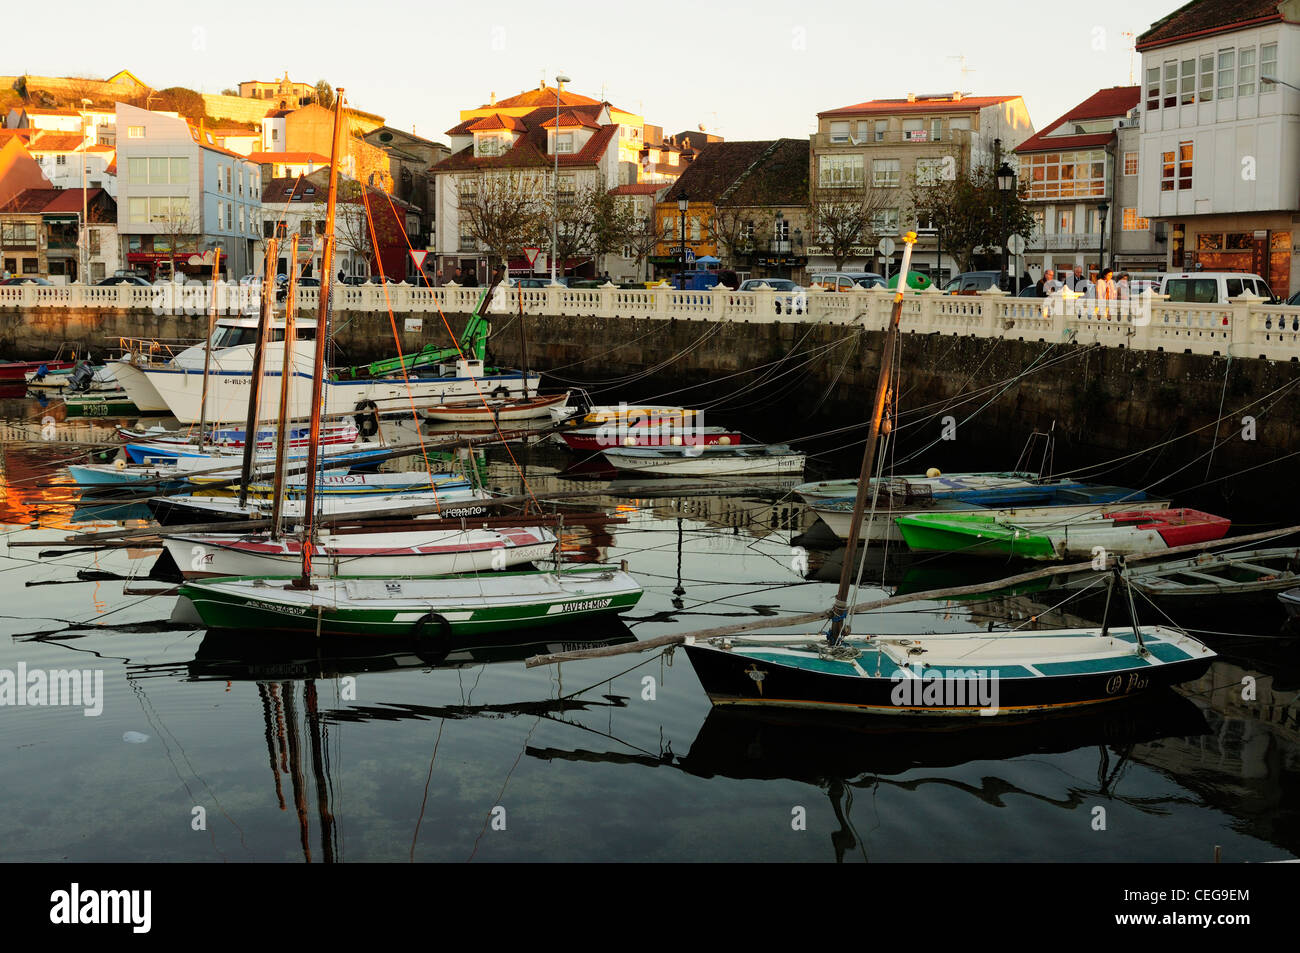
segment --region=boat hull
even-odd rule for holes
[[[142,413],[170,413],[167,404],[140,367],[128,360],[119,360],[115,367],[115,379],[131,401]]]
[[[542,419],[552,417],[552,409],[567,403],[568,393],[560,395],[511,401],[466,402],[461,404],[445,404],[427,407],[421,413],[426,419],[443,422],[469,422],[473,423],[497,421],[501,422]]]
[[[925,676],[904,672],[888,654],[878,670],[874,654],[865,654],[855,661],[839,662],[821,659],[815,651],[803,650],[792,658],[785,647],[726,649],[707,643],[687,644],[684,649],[713,705],[847,711],[864,714],[921,717],[987,715],[1009,717],[1105,704],[1142,696],[1201,676],[1216,654],[1175,630],[1155,628],[1142,631],[1151,656],[1144,658],[1133,652],[1137,645],[1130,629],[1111,629],[1112,640],[1123,644],[1118,652],[1091,652],[1074,661],[1040,663],[1032,670],[1010,662],[982,663],[977,651],[953,667],[917,668]],[[973,671],[996,672],[996,708],[983,704],[971,682],[959,673]],[[1029,633],[1037,638],[1083,636],[1099,639],[1098,629]],[[992,635],[982,633],[965,636],[973,645],[1011,637],[1010,633]],[[935,637],[920,637],[915,644],[928,646]],[[927,699],[926,690],[937,685]]]
[[[519,528],[479,529],[375,534],[323,535],[312,551],[315,572],[336,577],[402,577],[496,571],[548,558],[554,552],[555,535],[541,528]],[[226,537],[205,535],[170,537],[163,542],[185,579],[243,576],[289,576],[299,570],[302,558],[301,541],[287,538],[274,543],[266,537]]]
[[[183,584],[180,591],[209,628],[262,630],[424,641],[558,625],[581,625],[583,620],[633,609],[643,593],[640,586],[626,573],[602,567],[560,573],[493,573],[485,576],[424,579],[318,579],[315,591],[286,589],[289,579],[221,579]]]
[[[618,469],[651,475],[690,476],[731,476],[757,474],[776,474],[802,472],[806,456],[802,453],[743,453],[743,444],[740,448],[731,447],[723,448],[726,452],[713,452],[707,447],[701,447],[699,453],[673,452],[668,448],[649,448],[607,449],[603,452],[607,460]]]
[[[430,516],[442,518],[478,517],[488,514],[494,506],[486,494],[467,488],[452,487],[434,494],[418,494],[359,497],[336,495],[322,495],[319,499],[322,512],[327,517],[344,517],[361,520],[371,518],[375,513],[427,508],[438,503],[442,509]],[[252,500],[241,509],[237,499],[214,497],[159,497],[148,499],[147,505],[155,520],[165,526],[212,522],[239,522],[248,520],[269,519],[271,506],[270,500]],[[294,521],[303,519],[305,498],[294,496],[283,501],[282,519]]]

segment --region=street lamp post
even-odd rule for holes
[[[686,279],[685,273],[686,267],[685,255],[686,251],[686,216],[689,205],[689,196],[684,192],[679,195],[677,202],[679,212],[681,241],[679,246],[680,276],[680,290],[684,291]]]
[[[997,188],[999,192],[1002,224],[1001,237],[1002,254],[1000,288],[1006,291],[1007,281],[1008,257],[1006,215],[1006,207],[1009,194],[1014,191],[1016,177],[1015,173],[1007,163],[1003,162],[996,172]]]
[[[652,233],[653,225],[652,219],[648,216],[642,218],[642,234],[639,238],[640,246],[637,251],[646,250],[645,259],[645,281],[650,281],[650,264],[648,260],[650,252],[653,251],[653,245],[650,244],[649,237]]]
[[[1106,225],[1109,206],[1107,202],[1103,202],[1098,205],[1099,219],[1100,240],[1099,253],[1099,274],[1105,271],[1105,253]]]
[[[557,284],[556,264],[558,217],[558,166],[559,152],[558,147],[559,141],[560,89],[561,85],[571,80],[567,75],[561,73],[556,75],[556,121],[553,145],[554,159],[553,194],[553,212],[551,254],[551,285]]]
[[[87,284],[88,253],[87,241],[86,148],[86,109],[91,103],[90,99],[82,98],[81,125],[82,138],[81,149],[81,186],[83,202],[83,206],[79,239],[79,270],[78,279],[80,283]]]

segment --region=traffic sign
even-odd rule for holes
[[[528,246],[523,248],[523,251],[530,266],[533,266],[540,252],[540,247],[534,246]]]
[[[1022,235],[1014,234],[1007,238],[1007,249],[1011,254],[1019,256],[1024,252],[1027,243]]]
[[[895,242],[890,237],[883,237],[879,242],[877,247],[880,254],[885,257],[892,257],[896,248]]]
[[[428,253],[426,250],[411,249],[410,254],[418,271],[423,271],[423,263]]]
[[[693,249],[687,248],[684,253],[684,261],[688,264],[693,263],[697,259]]]

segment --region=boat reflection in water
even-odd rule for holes
[[[187,681],[250,681],[257,682],[269,768],[279,809],[286,812],[291,801],[297,816],[300,845],[304,861],[341,862],[337,810],[331,799],[335,790],[329,732],[344,724],[414,720],[497,718],[515,715],[548,718],[605,707],[624,707],[625,699],[608,696],[590,698],[564,697],[478,705],[464,704],[441,706],[401,703],[362,706],[345,702],[338,707],[322,708],[317,682],[364,674],[416,670],[435,671],[521,660],[538,653],[622,644],[636,640],[627,626],[614,618],[584,622],[582,634],[539,641],[535,634],[522,634],[513,641],[508,633],[451,643],[432,655],[422,646],[367,642],[329,637],[267,640],[264,634],[212,630],[206,633],[190,662],[128,666],[136,678],[178,676]],[[306,767],[308,761],[315,795],[318,837],[314,854]]]
[[[1138,747],[1168,739],[1185,739],[1205,735],[1209,729],[1202,711],[1188,699],[1168,690],[1116,705],[1009,721],[964,719],[918,725],[908,719],[780,709],[711,708],[685,757],[666,752],[660,759],[625,754],[529,748],[529,755],[546,760],[600,761],[674,768],[701,778],[769,781],[788,780],[816,786],[828,796],[839,828],[830,835],[837,863],[850,851],[865,851],[849,818],[853,792],[891,783],[914,794],[929,783],[956,787],[1000,808],[1008,795],[1018,794],[1069,810],[1080,808],[1090,799],[1116,796],[1118,781],[1134,759]],[[1096,747],[1097,755],[1096,787],[1073,788],[1061,797],[1024,789],[1009,781],[993,785],[965,782],[947,769],[983,761],[1000,762],[1037,755],[1052,755]]]

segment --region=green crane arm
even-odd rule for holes
[[[483,292],[459,340],[459,347],[442,347],[431,344],[414,353],[373,362],[369,364],[337,369],[332,376],[335,380],[365,379],[388,376],[400,372],[404,366],[407,370],[458,359],[462,354],[468,360],[485,361],[486,343],[491,333],[491,325],[484,312],[493,287],[487,287]]]

